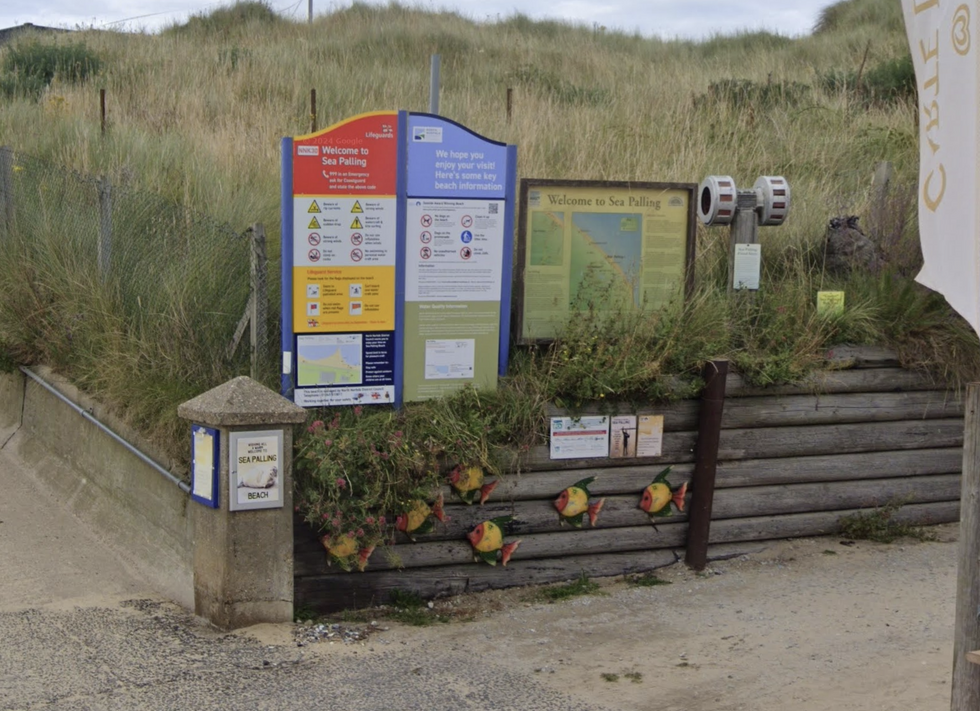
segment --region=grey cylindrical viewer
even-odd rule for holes
[[[194,558],[193,562],[195,613],[224,628],[237,628],[265,622],[288,622],[293,620],[293,537],[292,458],[293,426],[306,421],[307,411],[246,376],[241,376],[180,405],[177,414],[193,423],[219,429],[219,504],[217,509],[195,504],[192,508],[194,539]],[[230,435],[234,432],[267,431],[282,431],[283,459],[280,467],[282,507],[243,511],[230,511]]]

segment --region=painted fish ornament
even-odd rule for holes
[[[356,553],[356,565],[359,571],[363,572],[367,566],[370,557],[375,549],[375,545],[359,547],[355,538],[349,535],[332,537],[325,536],[320,539],[329,556],[334,559],[346,570],[350,569],[352,560]]]
[[[553,503],[559,514],[559,523],[562,524],[566,521],[575,528],[581,528],[584,516],[587,515],[590,523],[594,528],[598,513],[602,509],[605,499],[600,499],[597,503],[590,504],[589,500],[591,495],[587,487],[594,481],[596,477],[588,477],[563,490]]]
[[[684,511],[685,498],[687,491],[687,481],[676,489],[672,489],[667,477],[672,467],[666,467],[649,486],[644,489],[638,507],[652,517],[665,517],[673,515],[670,504],[674,504],[678,511]]]
[[[467,504],[471,504],[478,499],[480,504],[484,504],[493,490],[498,485],[499,479],[484,485],[484,473],[481,467],[473,466],[464,468],[459,464],[449,473],[449,481],[459,497]]]
[[[414,541],[416,536],[431,532],[434,527],[433,518],[444,523],[447,519],[443,509],[444,503],[444,495],[440,492],[436,500],[431,507],[421,499],[413,501],[410,509],[406,512],[397,516],[395,524],[396,530],[403,532],[410,540]]]
[[[474,551],[474,562],[482,561],[492,566],[496,565],[499,551],[502,566],[506,566],[514,552],[521,543],[520,539],[504,545],[503,539],[504,535],[503,526],[513,520],[513,516],[503,516],[482,522],[470,531],[467,536]]]

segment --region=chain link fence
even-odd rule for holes
[[[0,260],[0,343],[37,354],[19,353],[19,359],[64,361],[55,365],[81,368],[91,358],[109,358],[114,354],[137,362],[118,364],[120,369],[151,369],[208,388],[244,371],[275,388],[278,311],[270,296],[278,303],[278,271],[268,266],[264,229],[258,224],[241,231],[153,193],[130,188],[122,180],[84,175],[35,157],[0,147]],[[99,339],[128,339],[131,347],[114,348]]]

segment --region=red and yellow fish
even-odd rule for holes
[[[605,499],[600,499],[597,503],[589,504],[591,495],[587,487],[594,481],[596,477],[588,477],[563,490],[553,503],[559,514],[560,525],[566,521],[576,528],[581,528],[583,516],[587,515],[590,523],[594,528],[598,513],[602,509]]]
[[[687,490],[687,482],[675,489],[671,487],[667,477],[672,467],[666,467],[649,486],[644,489],[638,507],[652,517],[664,517],[673,515],[670,504],[674,505],[678,511],[683,512]]]
[[[503,516],[482,522],[469,532],[467,536],[474,550],[474,560],[478,562],[483,561],[495,567],[499,552],[502,565],[506,566],[522,540],[514,541],[505,545],[503,539],[504,535],[503,526],[513,520],[513,516]]]
[[[421,499],[413,501],[408,511],[397,516],[395,523],[395,529],[406,534],[410,540],[415,541],[414,536],[429,533],[434,527],[433,518],[441,522],[446,522],[447,518],[444,512],[444,498],[441,492],[431,507]]]
[[[354,536],[348,535],[343,535],[332,537],[325,536],[319,539],[330,557],[334,558],[344,570],[350,570],[353,562],[362,573],[365,569],[369,559],[376,547],[375,545],[359,546]],[[356,553],[356,561],[353,559]]]
[[[458,464],[449,474],[449,481],[459,497],[467,504],[471,504],[478,499],[481,505],[486,502],[490,494],[497,485],[499,480],[484,484],[485,475],[481,467],[473,466],[464,468]]]

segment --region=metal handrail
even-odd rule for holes
[[[96,418],[86,410],[75,403],[28,368],[21,366],[20,370],[29,377],[70,407],[84,418],[89,421],[120,444],[131,453],[177,486],[186,493],[190,493],[190,485],[183,480],[177,477],[135,447]]]

